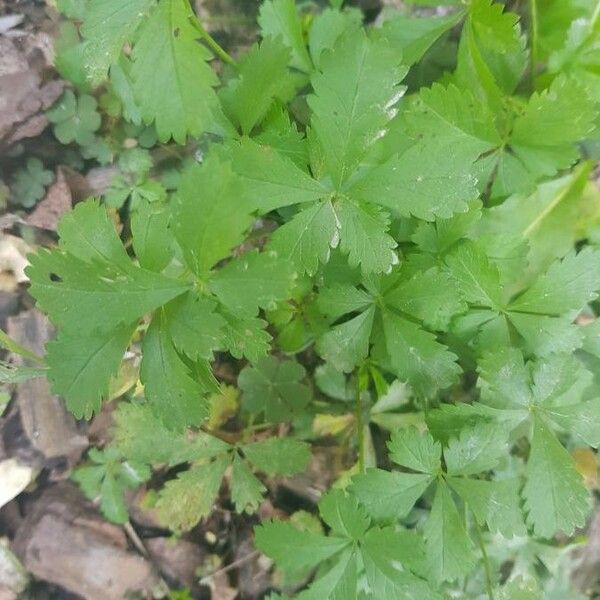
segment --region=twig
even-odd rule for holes
[[[212,578],[220,574],[225,573],[251,560],[260,554],[258,550],[255,550],[250,553],[225,566],[215,570],[201,578],[200,583],[205,583]]]

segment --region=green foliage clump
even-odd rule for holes
[[[49,115],[59,141],[89,147],[113,119],[111,139],[120,173],[105,198],[82,202],[60,222],[58,247],[31,256],[31,294],[59,330],[45,358],[52,387],[77,417],[91,418],[112,398],[125,355],[139,359],[139,385],[117,409],[113,443],[75,476],[111,519],[126,520],[122,491],[149,478],[151,466],[167,478],[155,502],[160,519],[178,532],[194,527],[222,500],[239,512],[255,512],[273,479],[306,469],[312,441],[326,433],[352,457],[318,507],[328,534],[273,520],[256,527],[256,542],[302,599],[397,598],[524,598],[567,597],[566,581],[542,575],[539,565],[561,553],[556,533],[571,535],[584,525],[592,502],[572,450],[600,445],[600,329],[577,318],[596,314],[600,282],[600,194],[589,180],[598,121],[600,11],[587,1],[553,0],[519,14],[525,3],[445,0],[444,17],[413,9],[386,10],[381,27],[363,26],[361,12],[338,1],[321,11],[286,0],[265,0],[260,9],[261,40],[236,61],[213,40],[185,0],[91,0],[60,3],[80,27],[64,31],[56,63],[80,90],[67,93]],[[219,394],[232,371],[238,378],[240,404]],[[158,164],[146,148],[169,141],[172,160]],[[92,90],[103,85],[103,124]],[[115,208],[127,222],[122,232],[114,226]],[[438,5],[434,0],[415,0],[408,5]]]

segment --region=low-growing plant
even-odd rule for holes
[[[179,532],[193,527],[209,514],[218,498],[239,513],[255,513],[274,478],[304,471],[312,444],[325,434],[336,441],[347,457],[333,487],[317,506],[325,530],[274,520],[256,526],[256,544],[282,572],[285,592],[303,599],[574,598],[566,579],[542,573],[548,560],[567,560],[555,534],[571,535],[584,525],[592,503],[573,450],[600,445],[600,327],[590,321],[600,289],[600,194],[590,179],[600,113],[600,4],[584,0],[511,2],[443,0],[444,10],[386,9],[375,25],[364,25],[361,11],[332,1],[326,8],[284,0],[265,0],[259,11],[260,41],[236,59],[219,46],[184,0],[90,0],[58,3],[72,17],[58,46],[57,66],[80,90],[67,93],[49,113],[59,140],[89,146],[99,136],[118,149],[120,174],[105,198],[82,201],[60,222],[58,248],[40,250],[30,257],[30,293],[58,329],[44,359],[50,383],[76,417],[89,419],[119,393],[128,392],[115,411],[114,441],[75,476],[90,497],[98,497],[108,518],[128,520],[122,491],[150,478],[152,466],[166,480],[154,504],[163,523]],[[146,139],[169,145],[169,161],[140,148],[124,148],[147,128]],[[223,385],[238,375],[239,396]],[[101,90],[102,122],[92,93]],[[403,4],[436,5],[436,0],[412,0]],[[7,367],[5,380],[19,378]]]

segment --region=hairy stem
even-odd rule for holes
[[[365,473],[365,456],[364,433],[364,421],[363,417],[362,394],[359,369],[356,374],[356,401],[355,412],[357,432],[358,457],[359,473]]]

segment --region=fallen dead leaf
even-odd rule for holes
[[[3,483],[0,487],[0,507],[5,505],[21,493],[29,484],[33,478],[33,470],[30,466],[22,465],[15,458],[11,458],[0,462],[0,481]]]
[[[24,271],[28,264],[26,256],[31,250],[27,243],[20,238],[7,234],[0,234],[0,273],[9,274],[11,277],[2,281],[1,291],[13,291],[19,283],[27,282],[28,278]]]
[[[589,448],[575,448],[572,452],[576,467],[578,471],[584,478],[584,483],[588,489],[595,489],[598,485],[598,463],[596,453]]]

